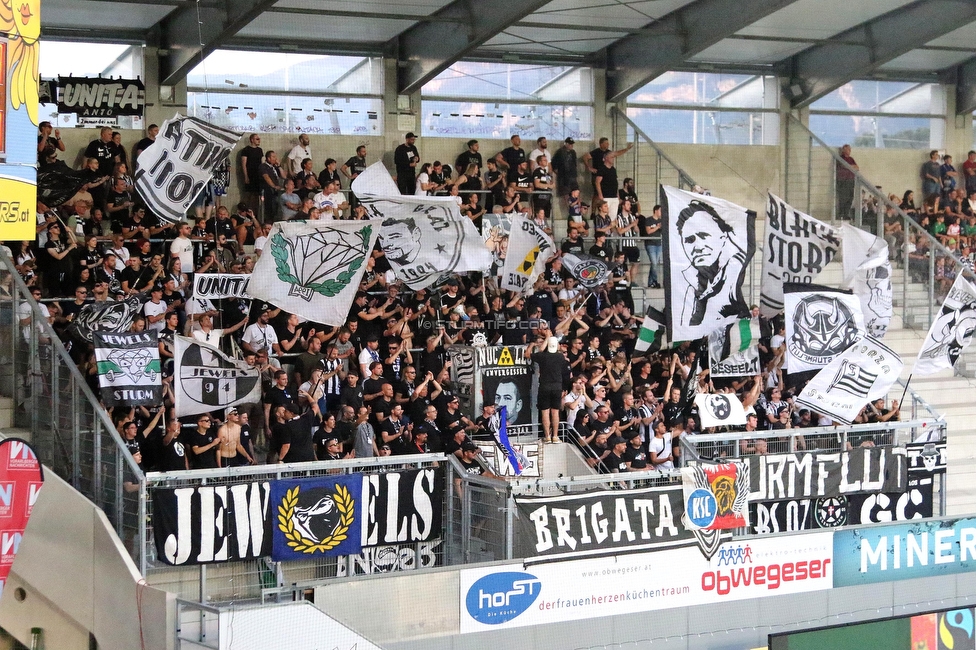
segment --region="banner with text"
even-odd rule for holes
[[[248,289],[251,274],[194,273],[193,297],[198,299],[249,298]]]
[[[154,406],[162,403],[161,369],[157,330],[148,330],[140,333],[114,333],[98,331],[93,332],[96,361],[102,400],[106,406],[128,405],[133,406]]]

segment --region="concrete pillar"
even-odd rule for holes
[[[946,98],[945,129],[943,147],[947,153],[953,156],[953,164],[959,169],[965,160],[969,150],[974,149],[973,120],[971,113],[956,114],[956,85],[945,85],[944,89]]]

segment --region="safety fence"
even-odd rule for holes
[[[841,157],[837,149],[828,145],[811,131],[795,115],[788,115],[786,121],[787,134],[784,192],[786,201],[795,208],[822,220],[852,223],[885,239],[889,245],[889,253],[893,266],[892,286],[895,315],[901,317],[904,327],[925,330],[930,326],[954,278],[961,273],[972,281],[976,281],[976,274],[959,259],[958,241],[952,249],[931,235],[922,225],[922,209],[902,208],[900,198],[897,203],[883,188],[868,179]]]
[[[97,388],[97,376],[81,374],[77,363],[53,331],[41,306],[34,300],[4,248],[0,247],[0,354],[0,397],[8,399],[13,412],[14,434],[29,438],[41,461],[105,511],[120,537],[134,549],[138,532],[135,518],[126,516],[139,508],[139,486],[144,474],[127,451],[107,412],[101,408],[92,388]],[[86,357],[87,350],[72,349],[79,359]]]

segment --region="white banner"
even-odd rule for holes
[[[849,225],[845,224],[843,228],[843,258],[845,273],[845,281],[859,299],[864,317],[867,333],[879,339],[884,337],[893,315],[892,298],[892,270],[889,258],[889,246],[883,239]]]
[[[401,196],[398,192],[390,194],[374,194],[370,190],[391,191],[392,180],[383,166],[378,163],[371,166],[353,182],[352,189],[367,211],[368,216],[379,224],[379,241],[396,277],[413,289],[425,288],[435,284],[446,275],[471,271],[487,272],[492,263],[492,256],[471,220],[461,215],[458,204],[450,197]]]
[[[914,366],[913,373],[928,375],[953,367],[960,354],[969,346],[976,331],[976,287],[960,274],[956,278],[945,299],[939,313],[934,320],[923,343]]]
[[[163,124],[154,143],[140,154],[134,176],[135,188],[150,210],[163,221],[174,222],[183,220],[190,206],[212,177],[215,169],[226,162],[232,149],[240,139],[240,134],[217,127],[193,117],[185,117],[178,114]]]
[[[258,403],[261,397],[260,371],[241,361],[232,359],[213,346],[177,335],[174,342],[174,376],[173,387],[177,417],[205,413],[243,403]]]
[[[249,298],[248,287],[251,275],[249,274],[211,273],[194,273],[193,298],[198,299],[218,299],[231,297],[242,298]]]
[[[838,422],[850,424],[868,402],[885,397],[901,373],[904,364],[898,355],[879,341],[870,336],[866,336],[845,351],[810,380],[795,401]]]
[[[770,318],[784,312],[783,284],[788,282],[809,284],[813,282],[828,263],[833,259],[840,247],[840,230],[795,209],[770,192],[768,196],[764,254],[761,280],[760,310],[763,317]]]
[[[746,415],[742,403],[734,393],[699,393],[695,398],[695,403],[698,408],[702,428],[732,426],[741,426],[746,424]]]
[[[534,565],[526,568],[522,563],[469,569],[460,571],[460,633],[469,633],[645,612],[777,595],[802,593],[830,589],[833,581],[833,538],[830,532],[804,534],[800,546],[794,537],[766,537],[724,543],[709,562],[695,546],[655,552]],[[621,531],[612,528],[608,531],[596,531],[592,534],[640,536],[640,531]],[[629,522],[629,518],[617,516],[617,522]],[[653,513],[654,502],[648,502],[648,512]]]
[[[864,322],[858,298],[847,292],[817,285],[787,284],[784,290],[786,322],[786,369],[791,373],[820,369],[828,364],[864,335]]]
[[[501,285],[502,289],[526,293],[532,291],[536,280],[545,268],[546,263],[555,253],[554,240],[531,220],[522,215],[517,215],[513,221],[509,237],[508,248],[503,271]]]
[[[671,341],[690,341],[706,336],[716,329],[748,314],[749,308],[741,292],[747,267],[755,251],[755,214],[739,206],[724,200],[663,186],[665,271],[666,301]]]
[[[345,324],[377,237],[378,220],[356,221],[279,222],[274,225],[264,253],[255,266],[248,289],[250,295],[311,321],[336,326]]]

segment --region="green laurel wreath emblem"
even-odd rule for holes
[[[293,273],[289,260],[291,254],[286,240],[279,231],[272,237],[270,249],[275,260],[277,275],[280,281],[306,288],[325,297],[334,297],[344,290],[364,262],[368,253],[366,249],[372,233],[372,227],[368,225],[355,233],[362,239],[361,255],[350,263],[346,271],[339,273],[334,279],[330,278],[320,282],[305,283]]]

